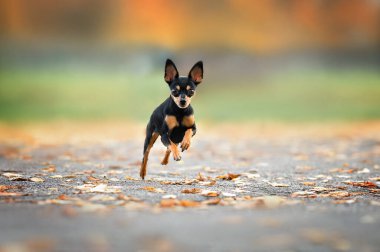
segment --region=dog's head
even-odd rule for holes
[[[203,79],[203,65],[202,61],[197,62],[191,69],[187,77],[179,76],[178,71],[174,63],[168,58],[165,65],[165,73],[164,80],[168,83],[171,93],[171,97],[178,107],[184,109],[190,105],[191,99],[195,94],[196,89]]]

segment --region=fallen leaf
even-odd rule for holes
[[[268,183],[272,186],[277,187],[289,187],[289,185],[287,184],[279,183],[275,182],[271,182],[270,184],[270,182]]]
[[[306,186],[314,186],[317,184],[314,182],[302,182],[300,183]]]
[[[221,199],[219,198],[212,198],[202,201],[202,204],[207,205],[216,205],[220,203],[221,201]]]
[[[349,192],[345,191],[335,191],[333,192],[328,193],[328,195],[329,197],[338,198],[348,197],[352,195]]]
[[[17,173],[7,172],[6,173],[2,173],[2,176],[9,178],[20,177],[22,177],[22,175]]]
[[[122,187],[120,186],[109,186],[106,184],[100,184],[95,186],[92,184],[83,184],[85,185],[76,186],[75,188],[81,191],[89,192],[94,193],[92,192],[99,193],[120,193]]]
[[[5,185],[0,185],[0,192],[2,192],[6,191],[10,189],[17,189],[21,188],[21,186],[17,186]]]
[[[380,177],[372,177],[370,178],[369,179],[369,180],[380,181]]]
[[[56,172],[56,168],[55,165],[48,165],[50,166],[41,169],[42,171],[49,172]]]
[[[380,189],[370,189],[369,191],[372,193],[376,194],[380,194]]]
[[[178,205],[178,200],[174,199],[162,199],[160,202],[160,207],[165,208],[170,208],[174,207]]]
[[[87,176],[87,178],[89,181],[98,182],[96,181],[101,181],[101,179],[91,176]]]
[[[242,175],[240,174],[226,173],[228,174],[218,176],[216,177],[217,179],[228,180],[232,180],[237,178]]]
[[[199,185],[206,186],[212,186],[216,184],[216,181],[214,180],[210,181],[201,181],[200,180]]]
[[[70,200],[70,197],[64,194],[62,194],[58,196],[58,199],[61,200]]]
[[[236,197],[236,194],[226,192],[222,192],[222,195],[225,197]]]
[[[352,204],[356,202],[356,200],[354,199],[348,199],[344,200],[336,200],[332,202],[335,204]]]
[[[332,168],[334,169],[330,169],[329,172],[332,173],[352,173],[358,170],[356,169],[350,169],[336,168]]]
[[[88,199],[90,201],[115,201],[116,199],[116,197],[108,195],[100,194],[98,194]]]
[[[180,200],[179,202],[179,206],[180,205],[184,207],[197,207],[201,205],[201,203],[196,201],[188,200]]]
[[[45,181],[41,178],[35,177],[33,177],[29,179],[30,181],[38,183],[44,182]]]
[[[14,197],[23,196],[27,195],[25,193],[15,192],[0,192],[0,197]]]
[[[198,188],[192,188],[190,189],[184,189],[181,191],[182,193],[191,194],[196,194],[202,192],[202,189]]]
[[[295,192],[291,194],[291,197],[295,197],[308,198],[316,198],[317,196],[315,192],[307,191],[297,191],[299,192]]]
[[[374,188],[378,187],[375,183],[368,181],[355,182],[351,181],[346,181],[343,183],[348,184],[354,186],[363,187],[367,187]]]
[[[203,196],[211,197],[215,197],[219,196],[219,192],[216,191],[202,190],[200,194]]]
[[[142,188],[141,189],[143,190],[156,193],[165,193],[165,191],[159,188],[151,187],[152,186],[147,186]]]
[[[322,192],[332,191],[337,190],[333,188],[319,187],[314,187],[309,190],[319,193]]]
[[[60,179],[64,177],[61,175],[53,175],[49,177],[54,178],[59,178]]]
[[[125,179],[134,181],[138,181],[139,179],[131,177],[132,176],[125,176]]]

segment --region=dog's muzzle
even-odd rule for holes
[[[181,97],[180,101],[180,105],[183,106],[185,106],[187,102],[185,97]]]

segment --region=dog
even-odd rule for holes
[[[162,142],[167,148],[165,155],[161,163],[163,165],[167,165],[172,152],[174,160],[179,161],[181,157],[178,145],[180,144],[182,152],[189,148],[191,143],[191,139],[196,133],[196,127],[193,109],[190,104],[195,94],[197,86],[203,81],[203,62],[199,61],[192,67],[187,77],[183,76],[179,76],[178,71],[172,60],[166,59],[164,79],[168,85],[170,90],[170,97],[168,98],[154,110],[146,127],[146,136],[144,144],[143,157],[140,172],[140,176],[143,180],[146,175],[146,171],[149,153],[159,135]]]

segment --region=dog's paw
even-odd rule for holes
[[[181,159],[180,153],[177,145],[173,143],[172,142],[169,146],[169,148],[170,150],[173,155],[173,159],[176,161],[180,161]]]
[[[181,144],[181,146],[182,152],[186,150],[190,147],[191,143],[192,142],[188,139],[184,139]]]
[[[173,157],[175,161],[180,161],[181,160],[181,156],[179,150],[178,152],[178,148],[176,154],[174,151],[173,153]]]

